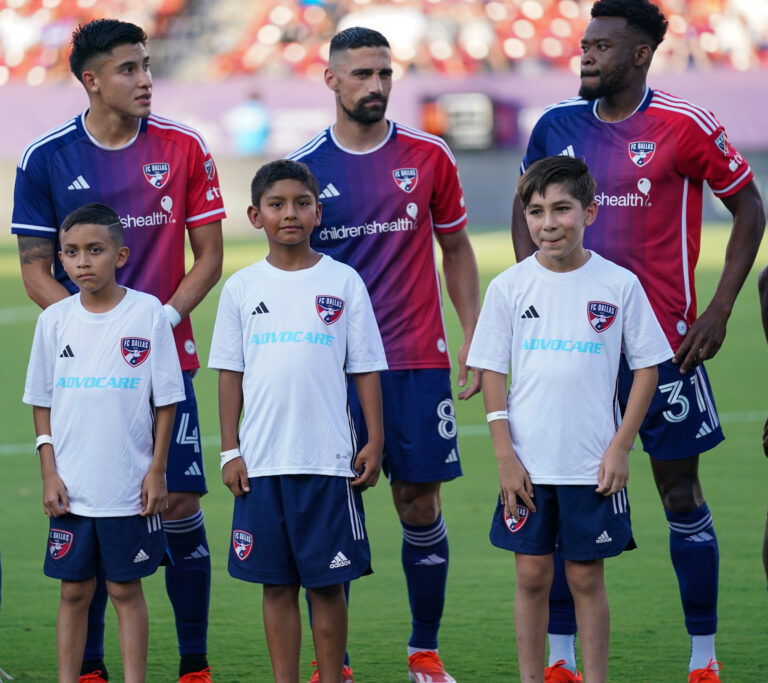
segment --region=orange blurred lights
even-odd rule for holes
[[[519,19],[513,23],[513,31],[521,39],[525,40],[533,38],[535,34],[535,27],[530,21],[523,19]]]
[[[283,50],[283,56],[288,63],[296,64],[300,63],[307,56],[307,49],[302,44],[293,42],[295,43],[289,43]]]
[[[269,14],[269,18],[271,22],[279,26],[284,26],[290,22],[294,15],[293,10],[283,5],[278,5],[272,9],[272,10]]]
[[[47,70],[42,66],[37,65],[32,67],[29,71],[27,75],[27,81],[28,85],[32,86],[36,86],[40,85],[45,81]]]
[[[506,19],[508,15],[506,6],[500,2],[494,0],[485,5],[485,14],[493,21],[502,21]]]
[[[572,27],[570,22],[560,17],[553,19],[550,24],[550,31],[556,36],[560,38],[568,38],[572,33]]]
[[[0,86],[5,85],[8,81],[10,77],[10,71],[6,65],[0,65]]]
[[[442,61],[449,59],[453,53],[453,48],[451,44],[444,40],[434,40],[429,45],[429,51],[433,58],[437,60]]]
[[[511,59],[520,59],[524,57],[526,53],[526,48],[524,43],[520,40],[516,38],[507,38],[503,44],[503,49],[506,55]]]
[[[524,0],[521,6],[522,13],[528,18],[532,20],[537,20],[542,18],[544,14],[544,9],[538,0]]]
[[[685,19],[681,16],[677,14],[671,14],[668,18],[669,26],[670,30],[678,34],[685,34],[687,29],[687,23]]]
[[[578,18],[580,13],[579,5],[573,0],[561,0],[558,4],[558,10],[563,17],[573,20]]]
[[[276,26],[272,24],[267,24],[262,26],[257,33],[257,40],[261,43],[267,45],[274,45],[279,41],[282,35],[282,31]]]
[[[562,56],[563,52],[563,47],[561,43],[557,38],[551,37],[545,37],[541,42],[541,51],[546,57],[555,58]]]

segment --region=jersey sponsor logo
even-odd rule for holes
[[[299,331],[301,330],[287,331],[255,333],[249,341],[249,345],[260,345],[282,343],[306,343],[332,346],[335,340],[334,336],[322,333],[317,333],[310,331]]]
[[[235,553],[239,560],[244,561],[249,555],[253,546],[253,536],[249,532],[242,530],[233,530],[233,548]]]
[[[599,207],[637,207],[650,206],[649,193],[651,184],[648,179],[643,178],[638,181],[638,188],[640,192],[634,193],[630,192],[620,195],[610,195],[602,192],[595,194],[595,201]]]
[[[401,168],[393,171],[393,177],[398,187],[408,193],[412,192],[416,188],[418,181],[418,171],[414,168]]]
[[[132,367],[137,367],[146,361],[149,356],[151,348],[150,340],[142,338],[133,338],[129,337],[121,339],[121,352],[124,360]]]
[[[333,324],[341,317],[345,304],[344,300],[336,297],[325,295],[318,295],[315,300],[316,310],[323,323],[327,325]]]
[[[547,339],[543,338],[524,338],[521,343],[520,350],[527,351],[551,351],[581,353],[588,353],[597,355],[601,355],[605,345],[601,343],[583,340],[579,340],[552,338]]]
[[[639,167],[643,167],[650,163],[654,155],[656,147],[656,143],[651,141],[637,141],[628,143],[628,152],[632,162]]]
[[[142,379],[138,377],[132,377],[102,376],[98,377],[94,376],[61,376],[56,380],[55,389],[63,389],[82,388],[89,389],[93,388],[100,389],[108,388],[121,389],[138,389]]]
[[[508,530],[512,533],[517,533],[525,524],[529,515],[529,509],[523,505],[519,504],[516,504],[517,511],[520,518],[518,522],[511,516],[504,515],[504,520]]]
[[[212,159],[207,159],[204,163],[204,169],[206,176],[208,180],[212,180],[216,175],[216,168],[214,163]]]
[[[49,531],[48,548],[50,556],[55,560],[63,558],[70,550],[74,537],[71,532],[63,530],[51,528]]]
[[[166,211],[155,211],[148,215],[140,216],[135,216],[131,214],[126,214],[126,216],[119,218],[124,229],[147,227],[154,227],[163,226],[173,222],[171,209],[172,203],[164,200],[171,198],[164,198],[161,204]]]
[[[597,301],[589,301],[587,308],[587,314],[590,325],[599,333],[606,331],[614,322],[618,311],[618,307],[609,303]]]
[[[718,137],[714,141],[717,147],[723,154],[727,156],[728,154],[729,145],[725,131],[722,131]]]
[[[403,217],[390,221],[380,222],[376,220],[360,225],[350,226],[343,225],[338,227],[334,226],[325,228],[316,233],[318,238],[323,241],[362,237],[368,235],[381,234],[389,232],[402,232],[413,231],[419,227],[414,217],[418,214],[416,204],[410,203],[407,207],[410,218]]]
[[[165,162],[156,162],[152,163],[146,164],[143,167],[144,178],[154,187],[159,189],[165,186],[168,181],[170,173],[170,165]]]
[[[205,196],[207,201],[211,201],[221,198],[221,193],[219,187],[215,187],[211,186],[207,191]]]

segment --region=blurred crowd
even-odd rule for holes
[[[322,78],[331,36],[340,29],[359,24],[382,31],[391,41],[397,77],[408,71],[456,76],[475,73],[550,68],[577,69],[580,36],[589,19],[590,0],[257,0],[34,0],[5,0],[0,11],[0,85],[14,78],[33,85],[66,77],[68,44],[73,27],[101,15],[137,22],[151,35],[153,57],[160,55],[153,68],[155,75],[192,79],[221,79],[232,75],[253,73],[276,78],[298,75],[314,79]],[[768,66],[768,0],[659,0],[671,26],[653,64],[656,69],[676,72],[722,66],[743,70]]]

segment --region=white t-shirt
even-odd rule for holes
[[[673,354],[636,276],[590,251],[591,258],[579,269],[565,273],[552,272],[541,265],[534,255],[501,273],[490,283],[469,352],[468,365],[506,374],[512,369],[508,401],[509,423],[512,446],[535,484],[596,484],[601,460],[619,424],[616,390],[620,355],[623,349],[632,370],[652,366],[671,358]]]
[[[34,336],[23,399],[26,404],[51,408],[51,429],[57,471],[66,486],[72,513],[88,517],[131,516],[141,512],[141,486],[153,458],[153,406],[163,406],[185,400],[184,386],[172,332],[159,300],[150,295],[127,288],[124,298],[109,312],[97,314],[83,308],[79,293],[53,304],[40,314]]]
[[[315,474],[353,477],[351,462],[354,454],[352,426],[347,411],[346,374],[387,370],[386,358],[369,297],[361,278],[353,269],[324,255],[313,267],[297,271],[276,269],[264,259],[233,274],[223,287],[216,319],[208,366],[213,369],[243,372],[244,414],[239,428],[240,450],[250,477],[289,474]]]

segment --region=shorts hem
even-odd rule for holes
[[[708,439],[703,440],[693,448],[684,451],[676,450],[673,452],[662,452],[652,453],[648,452],[649,457],[657,460],[668,461],[672,461],[681,460],[700,455],[714,448],[725,440],[725,435],[721,431],[713,435]]]
[[[463,476],[463,471],[459,470],[457,474],[452,474],[446,475],[444,472],[437,476],[433,473],[399,473],[389,472],[387,476],[390,482],[394,480],[404,481],[408,483],[422,483],[449,482]]]

